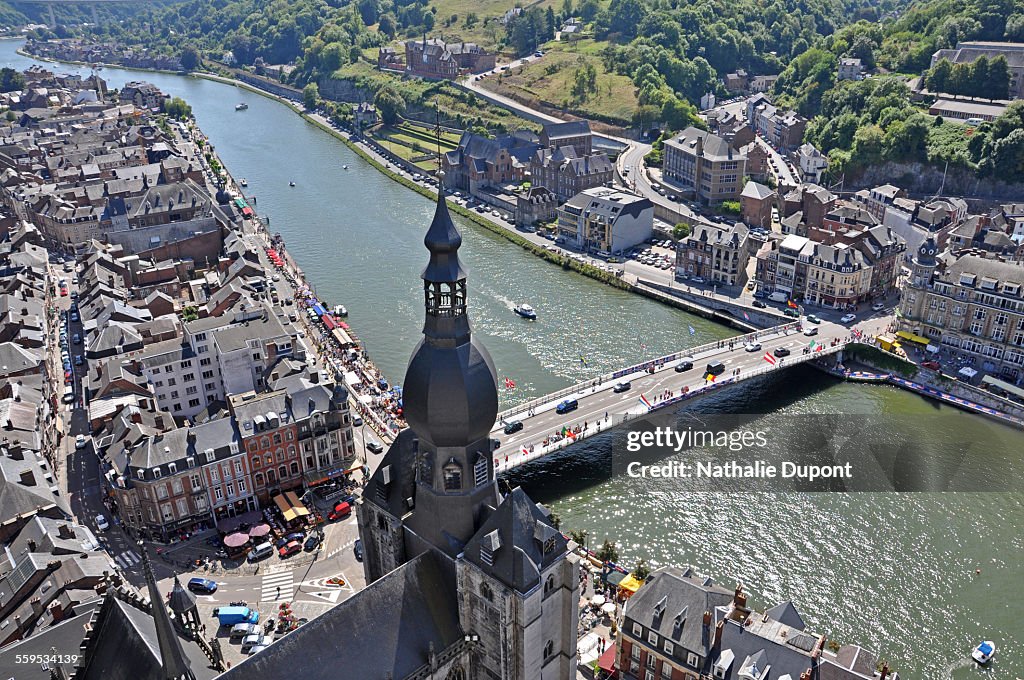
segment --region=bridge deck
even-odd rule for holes
[[[818,335],[807,337],[793,323],[685,350],[576,385],[516,407],[501,414],[491,436],[502,443],[494,453],[496,472],[500,473],[567,447],[591,435],[606,431],[652,411],[676,407],[685,401],[739,382],[841,351],[846,345],[850,335],[849,328],[826,322],[818,326]],[[725,363],[726,371],[712,382],[705,380],[705,367],[712,359]],[[579,408],[566,414],[556,413],[556,406],[570,396],[579,401]],[[514,435],[504,435],[504,424],[512,420],[520,420],[525,427]],[[783,346],[790,351],[790,355],[770,363],[764,356]],[[693,358],[694,368],[680,373],[673,370],[683,357]],[[763,347],[758,351],[746,352],[745,343],[756,339]],[[622,381],[631,382],[631,389],[617,394],[613,386]],[[559,433],[565,428],[571,429],[584,427],[578,435],[562,437]],[[642,394],[654,407],[650,409],[640,401]],[[816,351],[803,353],[813,340]]]

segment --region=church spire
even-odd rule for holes
[[[148,591],[159,648],[163,673],[159,680],[197,680],[186,657],[156,583],[148,552],[139,540],[140,551],[142,555],[143,569]]]
[[[436,347],[454,347],[469,340],[470,330],[466,308],[466,273],[459,260],[458,251],[462,242],[462,238],[451,218],[446,203],[443,186],[443,177],[440,177],[438,198],[433,219],[424,239],[424,243],[430,254],[430,259],[421,276],[424,282],[425,323],[423,332],[427,343]]]

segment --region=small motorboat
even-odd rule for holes
[[[981,665],[986,665],[992,658],[996,651],[995,643],[991,641],[983,641],[973,650],[971,655],[974,661]]]
[[[336,305],[334,308],[334,315],[338,317],[344,318],[348,316],[347,308],[343,305]]]
[[[343,170],[348,170],[349,168],[350,167],[346,164],[347,165],[343,165]]]
[[[296,186],[294,181],[290,181],[289,184],[290,187],[294,187]]]
[[[247,187],[248,185],[247,179],[243,178],[242,178],[238,184],[242,187]]]
[[[243,102],[236,105],[235,108],[236,111],[243,111],[248,109],[248,104]]]
[[[516,314],[526,319],[535,320],[537,319],[537,315],[534,309],[529,304],[523,303],[516,306],[514,310]]]

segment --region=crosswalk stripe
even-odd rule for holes
[[[276,599],[287,600],[292,599],[294,586],[292,576],[292,571],[264,576],[261,585],[261,600],[272,600]],[[280,596],[278,596],[278,589],[280,586]]]

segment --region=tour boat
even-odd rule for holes
[[[289,184],[290,187],[294,187],[296,186],[294,181],[290,181]]]
[[[243,102],[236,105],[235,109],[236,111],[240,111],[247,110],[248,108],[248,104]]]
[[[342,317],[343,318],[348,316],[348,311],[344,305],[336,305],[334,308],[334,315],[338,317]]]
[[[350,167],[346,164],[347,165],[343,165],[343,169],[346,170],[350,169],[348,168]]]
[[[987,664],[992,658],[997,650],[993,641],[984,641],[972,651],[972,657],[978,664],[983,665]]]
[[[534,309],[529,304],[523,303],[516,306],[514,310],[516,314],[524,318],[536,321],[537,315]]]
[[[248,185],[247,180],[244,178],[242,178],[239,183],[241,187],[247,187]]]

